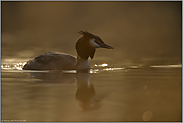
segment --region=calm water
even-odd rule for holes
[[[75,71],[66,71],[63,73],[55,71],[25,71],[21,70],[22,63],[16,64],[15,65],[15,60],[8,65],[2,62],[1,68],[2,82],[1,80],[2,98],[2,108],[1,106],[2,114],[2,121],[70,121],[143,121],[181,121],[182,115],[182,69],[182,65],[151,66],[147,67],[132,66],[124,68],[120,68],[108,67],[108,64],[94,65],[91,74],[76,74]]]
[[[61,1],[55,2],[11,2],[3,1],[1,5],[2,9],[1,52],[1,109],[1,121],[93,121],[182,121],[182,116],[182,30],[182,2],[158,2],[127,2],[65,2]],[[116,50],[97,49],[94,59],[90,61],[92,69],[91,74],[78,74],[74,71],[63,71],[63,73],[56,71],[25,71],[21,69],[27,60],[34,58],[43,53],[53,51],[65,53],[77,56],[75,48],[75,44],[81,35],[77,33],[82,30],[90,32],[98,36],[107,44],[111,45]]]

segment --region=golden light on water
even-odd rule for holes
[[[99,69],[93,69],[95,70],[90,70],[90,73],[95,73],[99,72]]]
[[[102,70],[109,71],[120,70],[124,70],[126,68],[107,68]]]
[[[1,65],[1,69],[11,69],[22,70],[23,66],[27,63],[25,62],[20,62],[20,63],[8,65],[4,64],[6,65]]]
[[[152,66],[150,67],[159,68],[181,68],[183,66],[180,64],[176,64],[178,65],[160,65]]]
[[[109,65],[107,63],[103,63],[101,66],[104,67]]]
[[[96,67],[105,67],[109,65],[106,63],[104,63],[99,65],[97,64],[93,65]]]
[[[103,70],[109,71],[114,69],[112,68],[107,68]]]
[[[140,68],[137,66],[131,66],[131,68]]]
[[[122,70],[126,68],[120,68],[122,67],[116,68],[112,68],[107,66],[109,65],[107,63],[104,63],[100,64],[94,64],[95,67],[105,67],[105,68],[101,70],[95,69],[95,72],[102,71],[109,71]]]

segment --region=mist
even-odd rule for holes
[[[163,64],[174,64],[181,63],[182,55],[182,2],[129,2],[125,1],[117,2],[63,2],[59,1],[55,2],[1,2],[2,12],[1,18],[2,22],[2,26],[1,33],[2,37],[1,42],[2,54],[2,58],[33,58],[42,53],[50,51],[55,51],[68,53],[76,56],[75,43],[80,36],[77,32],[84,30],[99,36],[108,44],[114,47],[116,50],[108,50],[98,49],[94,59],[99,60],[101,59],[116,62],[123,62],[127,61],[136,62],[157,62]]]

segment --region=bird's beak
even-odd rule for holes
[[[103,43],[101,45],[100,43],[101,48],[114,49],[113,47],[107,44]]]

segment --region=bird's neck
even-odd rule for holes
[[[81,58],[78,54],[77,59],[76,66],[77,72],[85,72],[85,73],[90,71],[90,66],[89,59],[86,59],[88,60]]]

